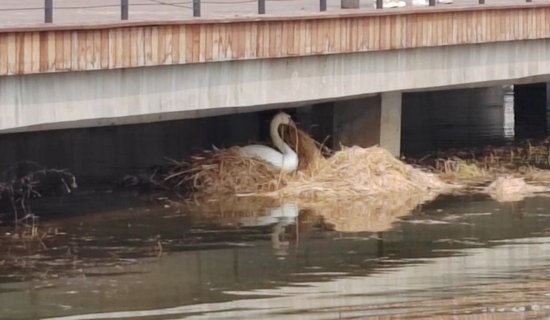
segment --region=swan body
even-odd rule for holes
[[[278,129],[281,124],[294,125],[289,115],[281,112],[272,119],[270,127],[270,133],[272,141],[279,151],[263,145],[249,145],[240,148],[243,154],[250,157],[254,157],[265,161],[286,172],[291,172],[296,170],[298,166],[298,156],[280,137]]]

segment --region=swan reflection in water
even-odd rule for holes
[[[345,233],[371,232],[379,234],[392,228],[393,223],[399,219],[410,214],[420,205],[435,198],[435,195],[416,195],[387,195],[367,198],[359,201],[336,199],[317,202],[306,202],[302,201],[286,202],[273,199],[241,197],[233,197],[192,207],[192,211],[202,216],[206,215],[218,224],[238,226],[242,228],[261,227],[270,227],[272,245],[278,255],[284,255],[291,244],[299,244],[300,233],[306,234],[316,229],[329,230]]]

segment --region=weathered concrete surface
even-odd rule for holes
[[[399,156],[401,149],[401,134],[402,100],[402,93],[398,92],[389,92],[387,93],[382,93],[381,98],[380,132],[380,145],[389,151],[395,156]]]
[[[481,86],[503,83],[550,81],[550,39],[536,40],[378,52],[292,58],[143,68],[136,69],[9,77],[0,79],[0,133],[121,124],[141,123],[197,117],[285,106],[295,106],[324,101],[347,99],[357,96],[381,92],[423,90],[434,88]]]

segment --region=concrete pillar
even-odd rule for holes
[[[550,117],[549,113],[550,109],[550,103],[549,84],[545,83],[534,83],[536,84],[514,85],[514,104],[515,126],[515,136],[520,139],[535,138],[543,138],[547,136],[549,130],[548,121]]]
[[[390,151],[394,156],[400,156],[401,132],[402,95],[402,92],[389,92],[381,94],[381,104],[380,127],[380,146],[385,148]]]

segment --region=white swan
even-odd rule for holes
[[[282,112],[279,113],[272,119],[270,127],[270,133],[273,144],[275,145],[280,152],[264,145],[251,145],[240,147],[243,153],[248,156],[258,158],[267,162],[277,167],[286,172],[291,172],[296,170],[298,166],[298,156],[280,137],[278,129],[281,124],[294,125],[294,123],[288,114]]]

